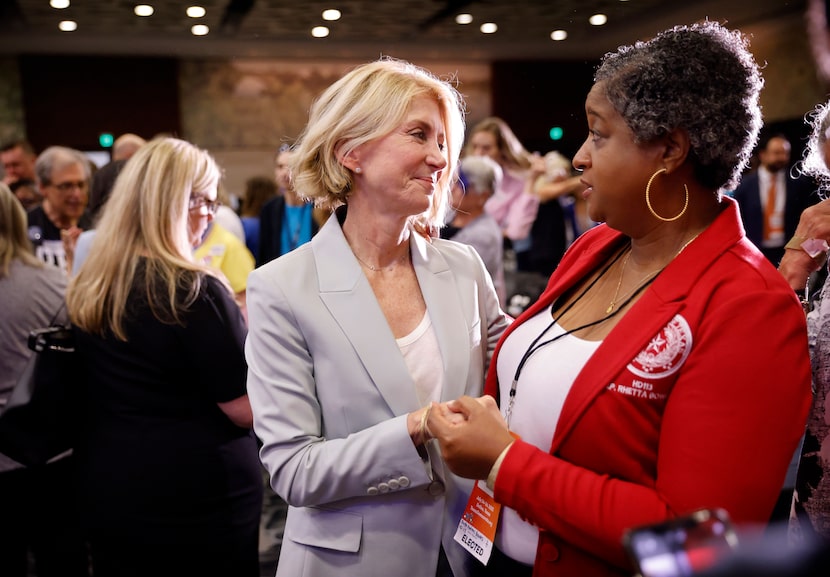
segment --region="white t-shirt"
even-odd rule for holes
[[[588,360],[603,341],[587,341],[572,335],[560,336],[566,332],[558,323],[547,330],[537,345],[559,336],[556,341],[541,347],[530,356],[520,373],[509,425],[523,440],[536,446],[545,452],[549,451],[564,402],[574,381]],[[547,328],[553,320],[551,306],[529,319],[512,332],[502,346],[498,359],[497,369],[500,386],[500,405],[503,415],[508,407],[510,387],[519,363],[535,338]],[[534,562],[538,541],[538,528],[521,519],[513,509],[503,507],[494,544],[504,553],[515,560],[530,565]]]
[[[427,406],[431,401],[440,401],[444,374],[441,353],[435,333],[428,312],[426,312],[421,322],[410,334],[396,340],[408,369],[415,383],[417,396],[421,407]]]

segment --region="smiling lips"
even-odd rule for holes
[[[432,191],[434,188],[437,180],[434,176],[430,175],[431,176],[426,176],[416,177],[415,179],[422,182],[426,184],[428,188]]]

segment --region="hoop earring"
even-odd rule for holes
[[[669,218],[664,217],[656,213],[651,204],[650,199],[650,188],[654,179],[660,174],[668,170],[665,168],[661,168],[654,173],[650,178],[647,184],[645,194],[645,198],[648,209],[654,217],[664,222],[672,222],[677,220],[685,214],[689,204],[689,193],[687,185],[684,182],[685,198],[685,203],[680,213],[673,217]]]

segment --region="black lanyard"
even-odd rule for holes
[[[621,257],[626,252],[623,248],[601,272],[573,301],[569,303],[561,313],[551,321],[548,325],[531,343],[523,355],[516,369],[509,393],[509,398],[505,419],[509,427],[519,379],[524,366],[532,354],[545,346],[553,343],[564,337],[606,321],[616,315],[659,276],[659,273],[640,286],[618,307],[612,312],[603,317],[564,332],[543,342],[539,342],[570,309],[585,296],[585,295],[610,269]]]

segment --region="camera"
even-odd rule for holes
[[[737,546],[739,540],[727,513],[721,509],[703,509],[665,522],[630,529],[624,534],[623,543],[641,577],[689,577],[712,566]]]

